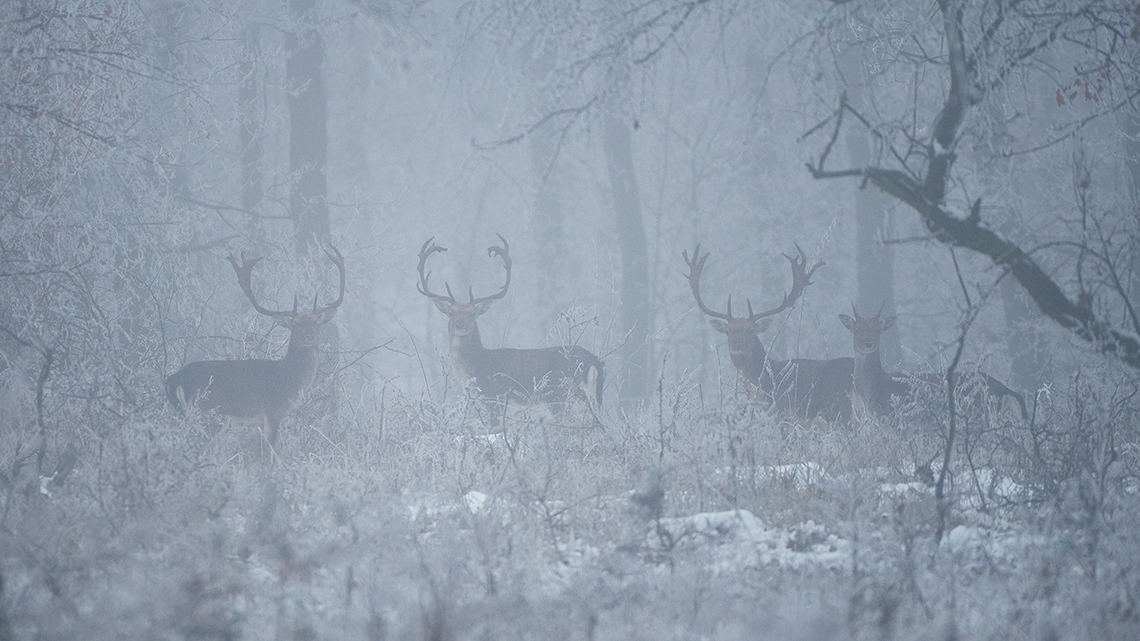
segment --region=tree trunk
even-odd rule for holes
[[[288,106],[290,121],[290,168],[292,176],[292,187],[290,197],[290,212],[296,222],[296,242],[300,253],[307,254],[317,245],[329,242],[331,236],[327,205],[327,97],[323,74],[324,43],[317,28],[315,0],[290,0],[290,8],[298,29],[285,37],[288,56],[286,65]]]
[[[896,316],[894,285],[894,251],[892,247],[883,243],[882,239],[887,201],[877,190],[860,189],[856,195],[855,204],[857,282],[857,297],[855,304],[862,314],[869,315],[882,310],[881,317]],[[872,157],[867,133],[850,128],[845,136],[851,161],[857,166],[869,165]],[[888,370],[896,370],[901,363],[901,348],[899,331],[884,333],[880,343],[881,357]]]
[[[556,163],[560,130],[552,119],[528,136],[531,163],[536,187],[534,207],[534,232],[543,266],[538,272],[538,310],[552,322],[561,311],[562,278],[566,273],[566,252],[560,184]],[[535,63],[532,73],[534,92],[531,100],[538,109],[542,109],[542,98],[539,94],[546,71],[551,66],[548,54],[539,54],[540,58]]]
[[[241,195],[241,207],[249,216],[248,225],[251,230],[257,229],[260,216],[259,210],[264,194],[263,180],[261,172],[261,165],[263,154],[261,142],[261,121],[258,103],[259,87],[256,62],[259,56],[259,36],[256,26],[250,26],[244,31],[243,58],[241,65],[241,81],[238,91]]]
[[[1140,115],[1130,110],[1123,110],[1117,118],[1124,135],[1123,144],[1125,155],[1125,163],[1129,173],[1130,183],[1129,188],[1133,213],[1132,220],[1134,225],[1140,225]],[[1140,228],[1133,228],[1130,279],[1126,289],[1132,301],[1140,301],[1140,232]]]
[[[318,28],[315,0],[290,0],[289,6],[297,30],[286,35],[287,60],[286,65],[287,104],[290,123],[290,169],[291,173],[290,214],[295,220],[297,252],[301,255],[320,256],[315,247],[331,242],[331,232],[327,206],[327,95],[323,73],[324,43]],[[339,396],[339,333],[335,322],[322,326],[320,338],[320,360],[309,406],[319,416],[336,415]]]
[[[1040,318],[1039,312],[1015,281],[1010,278],[1004,278],[999,286],[1007,330],[1006,346],[1010,359],[1010,384],[1016,389],[1033,394],[1042,387],[1044,370],[1047,366],[1048,359],[1040,338],[1033,328],[1034,321]],[[1006,117],[999,101],[991,99],[989,109],[994,128],[985,151],[992,158],[997,158],[1002,150],[997,143],[1007,135],[1005,123]],[[1012,159],[991,163],[987,173],[988,180],[997,183],[992,190],[1000,192],[1002,185],[1014,184],[1014,189],[1018,188],[1011,167]],[[1011,211],[1000,226],[1001,233],[1011,238],[1020,236],[1021,225]]]
[[[857,290],[855,304],[861,314],[870,315],[882,309],[883,317],[896,315],[894,284],[894,249],[882,243],[882,235],[888,201],[880,192],[863,188],[856,193],[855,204]],[[856,109],[864,112],[868,93],[863,45],[853,42],[841,59],[841,67],[846,83],[848,102]],[[873,163],[870,133],[858,127],[849,127],[844,134],[851,166],[869,166]],[[882,335],[880,346],[881,359],[888,372],[900,367],[902,351],[898,330]]]
[[[1006,342],[1011,361],[1010,378],[1009,383],[1014,389],[1032,394],[1042,387],[1042,373],[1047,364],[1047,356],[1031,326],[1040,315],[1034,305],[1030,302],[1023,289],[1012,278],[1005,278],[1000,285],[1000,293],[1008,332]],[[1012,226],[1002,229],[1003,234],[1011,235]]]
[[[622,280],[621,288],[622,328],[625,340],[622,352],[623,363],[620,376],[623,401],[634,402],[647,396],[649,376],[649,348],[648,341],[651,312],[647,244],[633,159],[630,128],[615,114],[611,113],[606,118],[604,130],[604,147],[611,183],[615,220],[621,250]]]

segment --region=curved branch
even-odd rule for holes
[[[986,256],[996,265],[1006,267],[1046,316],[1084,340],[1090,342],[1098,352],[1114,356],[1133,368],[1140,371],[1140,340],[1116,329],[1093,314],[1091,308],[1081,306],[1069,299],[1058,284],[1022,249],[972,218],[958,218],[929,200],[923,193],[923,187],[907,175],[895,170],[869,168],[863,171],[867,180],[914,209],[933,236],[941,242],[970,249]]]

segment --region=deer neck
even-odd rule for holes
[[[757,336],[753,336],[748,349],[742,354],[736,354],[730,353],[730,359],[735,368],[746,378],[754,383],[759,381],[764,371],[766,356],[766,352]]]
[[[486,351],[482,343],[477,325],[470,334],[464,335],[457,335],[453,334],[449,336],[449,345],[453,369],[461,381],[466,381],[478,375],[472,364],[478,362],[479,356]]]
[[[288,349],[281,362],[285,364],[290,378],[300,387],[306,386],[311,383],[315,376],[318,360],[318,347],[314,345],[305,345],[296,337],[291,335]]]
[[[880,352],[877,350],[871,353],[861,353],[856,351],[854,362],[854,388],[864,402],[878,407],[887,401],[885,391],[887,376],[882,366]]]

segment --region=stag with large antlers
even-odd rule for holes
[[[506,274],[504,284],[496,293],[476,298],[469,288],[469,302],[458,302],[445,282],[446,295],[432,292],[429,283],[429,273],[425,272],[426,262],[432,254],[447,251],[429,238],[423,245],[419,254],[417,290],[423,295],[431,299],[438,309],[449,317],[448,333],[452,367],[459,380],[472,382],[482,397],[492,402],[514,402],[526,405],[538,403],[551,404],[565,401],[571,397],[587,402],[594,413],[600,410],[604,383],[604,366],[599,358],[584,348],[574,345],[533,349],[498,348],[490,349],[483,347],[476,319],[488,310],[493,303],[506,295],[510,284],[512,264],[507,240],[498,234],[502,245],[488,247],[488,256],[502,259]]]
[[[766,311],[754,312],[750,299],[746,299],[748,316],[738,317],[733,316],[730,294],[724,314],[706,307],[701,295],[700,282],[708,253],[701,255],[699,243],[690,258],[686,250],[682,255],[689,268],[687,276],[695,301],[716,331],[727,335],[730,359],[745,389],[774,404],[778,408],[807,418],[822,416],[829,419],[848,416],[850,412],[849,393],[854,360],[847,358],[826,360],[804,359],[778,360],[769,358],[758,335],[770,326],[773,317],[792,307],[808,285],[812,284],[811,278],[823,262],[817,262],[808,269],[806,253],[797,245],[798,258],[783,254],[790,263],[793,281],[791,290],[785,294],[780,305]]]
[[[240,259],[231,254],[229,259],[237,275],[239,285],[257,312],[270,317],[279,325],[291,331],[286,355],[280,360],[252,359],[220,361],[212,360],[189,363],[166,379],[166,389],[170,402],[181,409],[194,402],[203,410],[214,410],[229,417],[261,419],[266,427],[265,435],[271,446],[275,444],[279,425],[293,406],[299,392],[313,381],[317,367],[320,326],[330,321],[343,301],[345,290],[345,268],[343,258],[334,246],[325,252],[339,271],[339,294],[336,300],[318,309],[315,297],[312,311],[298,311],[296,296],[292,311],[270,310],[259,304],[251,286],[252,269],[262,258]]]

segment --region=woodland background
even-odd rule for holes
[[[723,1],[222,2],[0,2],[0,623],[0,638],[525,638],[542,633],[568,638],[1130,638],[1140,626],[1137,478],[1140,258],[1140,5],[1122,0]],[[970,425],[951,443],[944,416],[837,426],[795,422],[740,399],[722,340],[694,307],[680,256],[698,243],[711,252],[703,291],[719,308],[728,294],[773,307],[791,283],[783,256],[796,243],[825,264],[797,306],[761,337],[782,358],[850,356],[852,342],[837,313],[898,315],[884,347],[888,369],[938,372],[956,355],[1028,394],[1030,421],[998,415]],[[415,289],[417,248],[430,236],[451,250],[436,258],[435,278],[486,293],[498,285],[502,266],[485,254],[500,232],[512,243],[512,290],[480,320],[488,347],[579,344],[605,357],[608,379],[603,429],[572,429],[537,421],[488,436],[448,373],[446,319]],[[317,386],[283,429],[283,460],[270,467],[247,460],[248,434],[212,416],[178,416],[164,401],[163,377],[193,359],[281,356],[288,336],[249,309],[224,256],[233,251],[265,256],[256,285],[268,301],[332,297],[336,274],[318,249],[332,242],[349,269],[346,300],[328,332]],[[951,491],[936,498],[924,480],[949,442]]]

